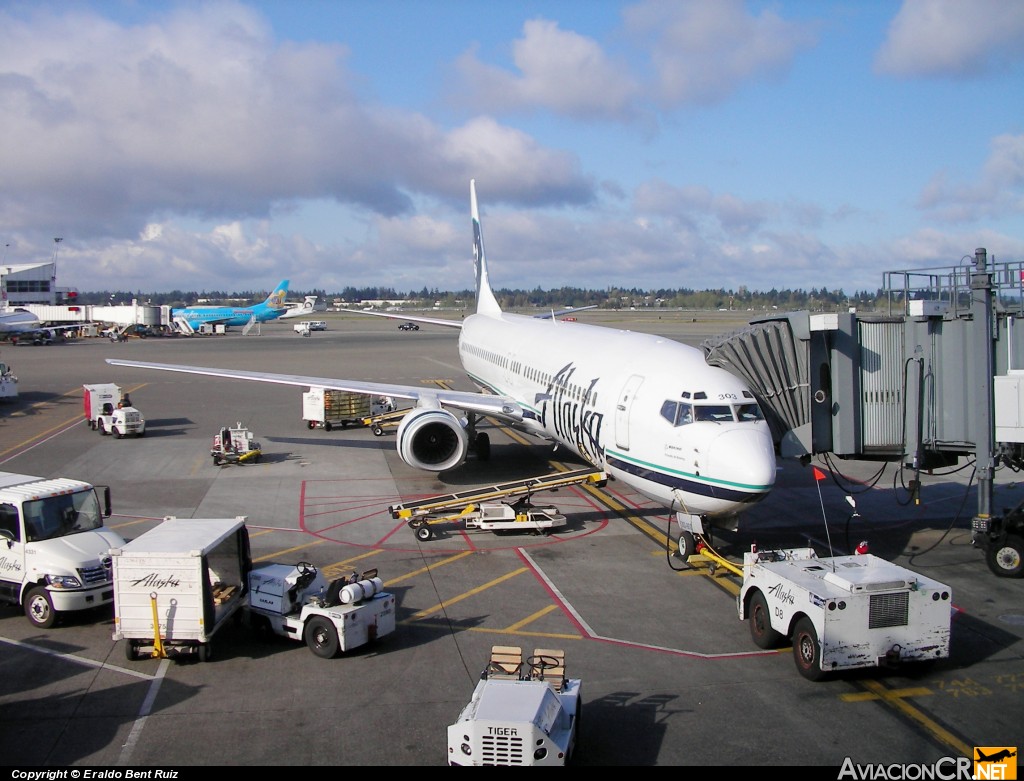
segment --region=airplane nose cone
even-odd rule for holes
[[[735,429],[724,432],[711,442],[702,473],[711,476],[721,476],[739,490],[766,491],[774,484],[776,477],[776,463],[773,445],[770,434],[766,429]]]

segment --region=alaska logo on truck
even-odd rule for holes
[[[163,576],[156,573],[150,573],[131,582],[132,586],[142,586],[156,588],[179,588],[181,584],[180,580],[171,575]]]

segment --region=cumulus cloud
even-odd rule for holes
[[[254,224],[314,200],[329,201],[368,215],[412,215],[417,197],[466,204],[469,178],[485,171],[494,196],[526,203],[591,200],[595,186],[580,173],[578,158],[487,118],[473,119],[460,127],[446,128],[418,113],[362,101],[353,90],[348,47],[339,43],[279,42],[258,10],[232,1],[174,6],[153,21],[134,25],[116,23],[85,7],[70,6],[58,14],[29,6],[0,12],[5,44],[0,49],[0,112],[4,117],[4,144],[0,145],[0,230],[16,248],[33,243],[44,247],[53,235],[73,236],[81,252],[92,240],[112,239],[111,255],[156,269],[231,273],[235,259],[242,258],[249,274],[258,273],[260,257],[274,249],[251,235],[234,237],[254,244],[247,251],[226,240],[224,229],[196,231],[192,245],[169,222],[185,217],[251,231]],[[151,241],[126,252],[149,225],[163,224],[162,242]],[[222,261],[211,265],[199,260],[222,254]],[[172,259],[175,248],[190,255]]]
[[[517,72],[512,72],[481,62],[475,50],[467,51],[458,61],[457,68],[463,83],[459,88],[460,100],[488,111],[512,111],[541,108],[579,119],[625,119],[635,114],[633,102],[638,92],[638,84],[630,77],[626,64],[612,60],[594,40],[574,32],[561,29],[556,21],[534,19],[523,23],[523,36],[512,43],[513,59]]]
[[[992,139],[990,154],[975,181],[965,183],[952,181],[945,171],[938,172],[923,188],[918,199],[918,207],[929,212],[932,218],[950,222],[969,222],[987,218],[1024,215],[1024,135],[1003,134]]]
[[[786,21],[769,8],[753,16],[741,0],[717,0],[713,2],[698,0],[646,0],[626,9],[624,15],[627,29],[639,39],[649,41],[651,61],[656,72],[658,97],[663,105],[670,107],[691,104],[713,104],[723,100],[750,81],[780,77],[787,72],[798,52],[817,43],[815,25]]]
[[[992,71],[1001,71],[1024,60],[1024,4],[1011,0],[906,0],[889,26],[887,37],[876,56],[874,65],[877,72],[900,77],[973,77]]]

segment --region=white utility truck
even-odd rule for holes
[[[303,393],[303,419],[310,430],[318,428],[330,431],[336,426],[345,428],[349,425],[365,425],[365,419],[395,410],[394,400],[389,397],[379,397],[319,387],[311,387],[309,391]]]
[[[565,652],[557,649],[538,649],[524,662],[521,648],[516,646],[493,646],[488,664],[475,688],[471,699],[459,715],[458,720],[447,728],[448,764],[452,766],[562,766],[570,762],[576,746],[582,712],[581,680],[565,677]]]
[[[804,677],[815,682],[832,672],[910,662],[926,663],[949,656],[952,610],[950,587],[871,554],[818,558],[812,548],[744,552],[743,583],[736,600],[740,620],[748,620],[753,641],[762,649],[775,648],[791,638],[797,671]]]
[[[83,409],[85,418],[92,429],[97,430],[103,435],[112,435],[119,439],[127,435],[144,436],[146,424],[145,419],[141,412],[132,405],[130,400],[115,383],[83,385]]]
[[[193,519],[166,517],[162,523],[129,542],[112,549],[114,588],[114,640],[125,640],[126,658],[131,661],[145,656],[155,658],[195,654],[201,662],[212,657],[211,644],[215,633],[244,606],[251,560],[245,516],[231,519]]]
[[[252,570],[249,575],[249,622],[256,631],[267,631],[305,643],[314,654],[322,658],[334,658],[338,654],[374,641],[393,632],[396,624],[396,597],[385,590],[376,570],[339,578],[329,583],[320,571],[308,561],[295,564],[269,564]]]
[[[113,592],[110,549],[124,544],[123,538],[116,532],[104,527],[104,519],[111,514],[109,487],[103,487],[103,504],[98,490],[88,483],[64,478],[50,479],[0,471],[0,600],[22,606],[29,621],[39,628],[52,628],[62,613],[106,606],[113,602]]]
[[[17,398],[18,394],[18,379],[13,373],[9,365],[4,362],[0,362],[0,400],[9,400]]]

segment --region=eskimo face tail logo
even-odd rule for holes
[[[277,309],[283,307],[286,293],[283,289],[274,293],[269,303],[272,308]]]
[[[974,768],[973,779],[997,779],[1001,781],[1015,781],[1017,777],[1017,747],[974,747]]]

